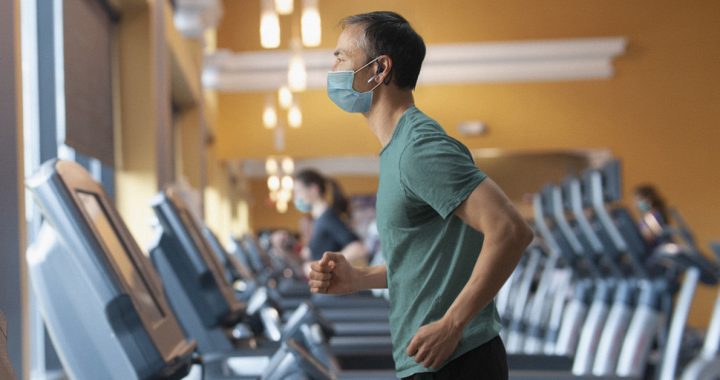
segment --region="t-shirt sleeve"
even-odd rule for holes
[[[463,144],[443,133],[433,133],[414,139],[404,150],[400,158],[400,182],[407,195],[427,204],[432,208],[444,219],[448,217],[472,192],[487,176],[476,167],[469,151]]]
[[[331,223],[327,223],[327,231],[329,235],[334,239],[338,246],[343,248],[351,243],[359,240],[358,236],[337,216],[333,215],[334,216],[330,219]]]

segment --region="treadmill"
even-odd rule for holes
[[[703,347],[700,353],[683,369],[682,380],[710,380],[720,378],[720,293],[716,298],[715,303],[708,328],[706,333]],[[720,264],[720,243],[712,243],[711,248],[715,254],[716,258],[715,262]]]
[[[235,289],[245,294],[251,294],[253,290],[269,280],[262,281],[250,268],[248,259],[246,254],[233,255],[226,250],[212,230],[203,223],[198,221],[202,226],[202,231],[216,257],[225,271],[225,277],[232,283]],[[326,320],[333,322],[388,322],[388,304],[376,307],[358,307],[362,303],[356,303],[345,309],[338,307],[328,307],[318,310]],[[285,296],[296,297],[300,295],[299,291],[289,294],[278,287],[276,291],[272,291],[270,295],[279,309],[283,309],[282,305]],[[310,298],[307,283],[295,281],[295,289],[300,289],[300,284],[305,291],[306,296],[297,300],[293,300],[294,306],[286,309],[294,309]],[[245,249],[238,246],[245,243],[233,240],[231,246],[234,251]],[[283,320],[291,313],[283,313]],[[316,307],[318,302],[315,302]]]
[[[342,309],[353,309],[353,314],[360,310],[377,320],[387,321],[387,311],[390,305],[386,299],[373,296],[370,291],[340,296],[307,293],[303,295],[292,294],[287,292],[283,295],[282,284],[288,282],[288,278],[278,280],[278,274],[285,272],[280,259],[272,256],[260,246],[256,239],[250,235],[246,235],[241,238],[235,240],[233,253],[238,257],[240,261],[249,263],[258,278],[277,282],[278,291],[281,297],[276,300],[280,308],[284,310],[293,310],[302,303],[310,296],[314,304],[323,310]],[[347,315],[341,311],[329,312],[341,318]],[[307,285],[303,282],[302,286],[307,289]],[[371,313],[378,310],[379,313]]]
[[[27,258],[30,277],[40,310],[64,367],[70,377],[76,379],[171,379],[192,378],[194,362],[202,365],[202,379],[257,379],[278,380],[282,379],[391,378],[387,373],[337,374],[335,370],[311,355],[307,341],[297,340],[309,336],[305,331],[284,342],[272,356],[235,352],[208,353],[198,357],[196,342],[187,338],[162,289],[158,275],[138,246],[102,188],[83,167],[71,161],[51,160],[41,166],[40,170],[27,182],[47,221],[41,229],[38,240],[28,249]]]
[[[203,235],[197,222],[173,188],[169,187],[153,199],[152,206],[159,220],[158,236],[150,251],[150,255],[161,277],[172,306],[186,330],[198,340],[200,348],[206,351],[226,350],[233,346],[237,346],[235,338],[242,342],[247,335],[240,322],[246,322],[255,334],[262,334],[270,341],[281,341],[283,337],[279,312],[272,296],[272,289],[265,287],[257,287],[249,298],[245,295],[235,296],[235,290],[223,274],[223,269]],[[345,368],[394,368],[388,322],[332,322],[333,337],[329,341],[331,350]],[[240,297],[248,299],[246,306],[239,302]],[[247,313],[251,318],[242,320]]]

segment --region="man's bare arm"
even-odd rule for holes
[[[407,348],[407,354],[417,362],[428,368],[438,368],[452,353],[458,345],[465,327],[480,310],[489,304],[516,266],[524,250],[532,239],[533,233],[499,187],[489,178],[484,180],[456,210],[454,214],[473,228],[483,233],[485,237],[481,251],[469,280],[443,317],[439,320],[423,326],[417,331]]]
[[[331,252],[326,252],[320,261],[313,262],[310,266],[311,270],[309,274],[309,285],[312,292],[332,294],[346,294],[371,289],[387,287],[387,270],[385,265],[362,267],[353,267],[341,253]]]
[[[465,223],[484,234],[484,243],[469,280],[447,312],[447,316],[460,328],[464,327],[479,311],[490,303],[517,265],[525,249],[533,239],[533,232],[503,192],[491,179],[486,178],[458,208],[455,212]]]

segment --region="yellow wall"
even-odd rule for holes
[[[439,2],[435,0],[351,0],[320,2],[320,10],[323,22],[323,48],[332,48],[339,32],[336,24],[343,16],[378,9],[396,10],[408,18],[428,44],[458,42],[524,40],[608,36],[626,36],[629,41],[628,51],[615,62],[616,73],[612,79],[545,83],[515,83],[423,86],[415,92],[418,106],[439,121],[455,136],[458,122],[473,119],[485,120],[491,131],[481,138],[460,138],[471,148],[485,147],[513,149],[584,148],[608,148],[623,161],[626,197],[638,183],[649,182],[656,184],[670,204],[681,210],[704,246],[712,239],[720,239],[720,204],[717,200],[720,134],[720,36],[720,1],[589,0],[507,1],[470,0]],[[326,156],[378,153],[379,147],[360,116],[345,114],[330,103],[321,89],[300,94],[304,120],[303,129],[286,132],[286,154],[296,157]],[[261,127],[261,112],[265,94],[221,94],[219,98],[218,151],[225,158],[262,158],[273,152],[272,134]],[[225,15],[218,36],[218,46],[238,51],[259,49],[257,2],[224,1]],[[702,306],[692,315],[691,322],[696,325],[706,324],[713,292],[701,289]],[[283,47],[287,48],[290,19],[282,17]]]
[[[512,154],[501,158],[477,158],[476,163],[503,188],[510,199],[513,200],[527,218],[532,218],[532,210],[527,194],[540,188],[549,181],[559,181],[570,174],[577,173],[588,165],[588,158],[582,154],[556,152],[554,153]],[[291,205],[286,213],[278,212],[269,197],[266,179],[247,180],[250,190],[248,198],[251,199],[249,211],[249,220],[254,231],[265,228],[282,228],[294,231],[298,230],[298,221],[302,215]],[[332,177],[338,181],[346,196],[363,195],[373,195],[377,192],[378,177],[365,175],[345,175]]]
[[[132,234],[138,241],[141,247],[146,248],[153,236],[150,224],[154,214],[149,205],[150,200],[158,190],[156,159],[156,131],[154,114],[157,107],[153,97],[154,90],[152,77],[150,32],[151,26],[149,11],[144,9],[134,12],[125,14],[118,28],[119,63],[120,105],[121,120],[118,146],[120,150],[116,175],[116,200],[118,208]]]
[[[208,146],[208,164],[206,168],[207,180],[207,186],[203,192],[205,207],[205,214],[204,218],[209,227],[215,231],[218,236],[223,239],[227,238],[230,233],[231,215],[232,211],[231,192],[229,178],[226,173],[225,167],[214,159],[214,149]]]
[[[203,185],[201,172],[204,170],[201,158],[201,151],[205,146],[202,140],[201,125],[202,122],[197,107],[193,107],[182,111],[176,118],[175,126],[176,148],[175,152],[176,178],[185,180],[191,186],[196,189],[200,189]]]
[[[169,5],[165,2],[153,1],[124,9],[118,29],[117,77],[119,104],[117,158],[117,206],[132,233],[144,249],[152,241],[153,233],[151,226],[154,214],[149,204],[152,197],[173,178],[177,181],[183,181],[199,194],[208,224],[224,239],[233,229],[242,231],[240,220],[248,215],[236,211],[238,207],[226,169],[212,144],[208,145],[204,129],[214,130],[214,101],[206,110],[205,97],[200,92],[194,93],[192,83],[198,79],[203,50],[202,44],[184,39],[173,28]],[[174,139],[159,143],[159,129],[166,123],[171,124],[163,115],[170,112],[171,101],[180,108],[172,123]],[[162,178],[159,171],[161,167],[173,171]],[[153,12],[164,12],[160,16]],[[157,152],[161,146],[164,152]]]

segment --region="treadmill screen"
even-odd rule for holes
[[[203,253],[204,252],[212,256],[212,252],[208,252],[209,247],[204,244],[205,239],[194,219],[185,209],[179,209],[178,212],[180,217],[188,232],[190,233],[191,239],[196,247],[198,255],[205,256]],[[223,268],[219,267],[215,258],[211,256],[209,257],[205,257],[208,266],[213,266],[216,271],[220,274],[224,273]],[[222,280],[229,285],[228,279],[224,276],[221,276]]]
[[[131,257],[129,251],[119,238],[116,230],[108,218],[106,211],[99,201],[97,195],[92,193],[77,191],[76,193],[82,203],[82,207],[94,225],[95,229],[99,234],[105,247],[119,269],[120,274],[128,285],[133,296],[140,304],[140,306],[151,319],[154,322],[161,320],[164,315],[156,300],[150,291],[147,283],[140,273],[137,266]]]

